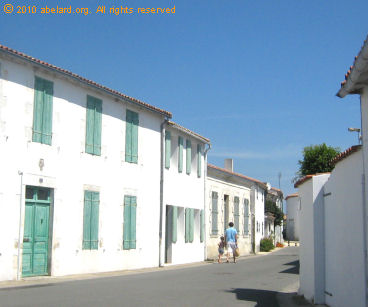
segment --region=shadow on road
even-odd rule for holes
[[[299,274],[299,260],[295,260],[297,261],[290,262],[283,265],[289,266],[293,266],[292,267],[282,271],[279,273],[286,273],[295,274]]]
[[[255,302],[257,303],[256,307],[280,307],[277,301],[276,296],[279,292],[265,290],[251,289],[238,288],[230,290],[226,292],[235,293],[238,300],[248,301]]]

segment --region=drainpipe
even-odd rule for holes
[[[206,250],[207,245],[206,242],[207,234],[206,211],[206,203],[207,199],[206,198],[207,194],[206,187],[207,169],[207,153],[211,148],[211,144],[206,144],[209,146],[205,149],[204,154],[204,196],[204,211],[203,209],[204,217],[204,260],[207,260],[207,248]]]
[[[159,267],[162,267],[163,265],[161,258],[162,258],[162,238],[163,212],[164,190],[164,158],[165,130],[165,126],[168,121],[168,118],[164,118],[166,119],[161,123],[160,128],[161,133],[160,150],[160,208],[159,229]]]
[[[362,204],[363,222],[363,236],[364,244],[363,242],[364,251],[363,249],[364,254],[364,258],[365,280],[365,290],[366,305],[368,302],[368,291],[367,287],[368,283],[368,271],[367,264],[368,266],[367,259],[368,261],[367,254],[367,210],[366,205],[367,207],[366,194],[366,189],[365,185],[366,179],[365,153],[365,146],[366,146],[365,142],[363,126],[362,109],[364,101],[362,101],[362,93],[360,96],[361,129],[362,139],[363,163],[362,186],[363,200]]]
[[[19,211],[19,223],[18,242],[18,246],[17,265],[17,280],[20,280],[20,254],[21,238],[21,234],[22,216],[22,200],[23,182],[23,172],[19,171],[18,170],[18,174],[20,177],[20,192]]]

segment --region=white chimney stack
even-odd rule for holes
[[[233,159],[225,159],[225,169],[229,171],[233,172]]]

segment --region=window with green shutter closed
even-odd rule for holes
[[[170,131],[166,131],[165,134],[165,168],[168,169],[170,168],[171,150],[171,133]]]
[[[102,118],[102,100],[91,96],[87,95],[87,103],[86,126],[86,142],[85,151],[90,154],[101,156],[101,140]]]
[[[202,153],[202,146],[199,144],[197,144],[197,175],[199,179],[201,176],[201,169]]]
[[[127,162],[134,163],[138,163],[138,135],[139,117],[138,113],[128,110],[126,112],[126,136],[125,157],[125,161]]]
[[[244,199],[244,235],[248,235],[249,233],[249,201],[248,199]]]
[[[211,231],[212,235],[217,235],[218,233],[218,193],[216,192],[212,192],[212,206],[211,210],[212,226]]]
[[[238,231],[236,232],[240,233],[239,224],[240,215],[239,212],[239,197],[235,196],[237,197],[234,197],[234,228]]]
[[[134,196],[127,196],[127,194],[124,198],[124,214],[123,237],[123,249],[136,249],[136,212],[137,204],[136,197]]]
[[[185,211],[185,242],[188,243],[192,243],[194,239],[194,209],[190,208],[186,208]]]
[[[83,240],[82,249],[98,249],[98,245],[99,213],[99,192],[87,191],[87,189],[84,193],[84,208],[83,231]]]
[[[201,210],[200,213],[200,242],[204,242],[205,228],[205,223],[204,210]]]
[[[52,137],[52,124],[53,102],[53,82],[37,77],[35,77],[34,92],[34,101],[33,122],[33,126],[32,141],[44,144],[51,145]]]
[[[174,206],[172,208],[172,242],[175,243],[177,242],[177,221],[178,211],[178,207]]]
[[[190,210],[191,209],[187,208],[185,210],[185,243],[188,243],[189,241],[189,234],[190,220],[189,222],[190,216]]]
[[[191,172],[191,165],[192,161],[191,156],[191,142],[190,140],[186,140],[186,172],[189,176]]]
[[[179,146],[178,155],[178,172],[181,173],[182,173],[183,169],[183,146],[184,142],[183,141],[183,137],[179,136],[178,139],[178,148]]]

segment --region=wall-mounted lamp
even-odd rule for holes
[[[352,127],[348,128],[348,131],[351,132],[357,132],[358,134],[358,144],[361,144],[361,134],[360,136],[361,129],[359,128],[350,128]]]

